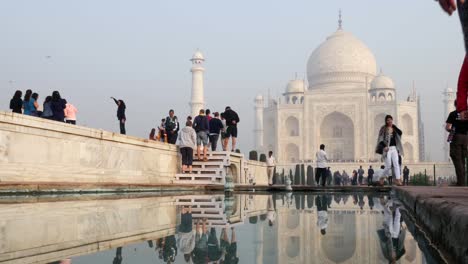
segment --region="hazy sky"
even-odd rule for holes
[[[413,80],[422,99],[422,112],[426,130],[426,148],[431,159],[442,159],[442,143],[445,138],[442,128],[445,119],[443,115],[442,90],[448,86],[455,87],[464,51],[458,16],[449,17],[442,12],[436,2],[428,0],[362,1],[276,1],[272,0],[238,1],[201,0],[197,1],[156,0],[140,1],[95,0],[65,1],[4,0],[0,2],[0,109],[8,110],[8,102],[16,89],[32,89],[40,94],[40,101],[54,90],[59,90],[64,97],[79,108],[78,122],[87,126],[117,131],[116,106],[108,97],[113,96],[124,99],[127,105],[127,134],[146,138],[151,128],[156,126],[171,107],[182,119],[188,114],[191,84],[190,57],[198,47],[206,57],[205,93],[208,107],[219,111],[229,104],[240,114],[240,147],[245,153],[253,147],[253,99],[257,93],[267,93],[268,89],[279,95],[297,71],[300,77],[305,74],[308,56],[325,38],[336,30],[338,9],[343,11],[343,28],[362,40],[374,52],[379,67],[396,82],[399,99],[407,98]]]

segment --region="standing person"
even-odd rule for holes
[[[405,185],[409,185],[409,176],[410,170],[406,167],[408,166],[404,166],[403,173],[403,184]]]
[[[274,171],[276,164],[276,163],[275,159],[273,155],[273,151],[269,151],[268,153],[268,157],[266,162],[267,164],[268,183],[269,186],[273,185],[273,181]]]
[[[66,104],[65,113],[66,123],[74,125],[76,125],[76,115],[78,111],[76,107],[73,105],[67,102]]]
[[[238,131],[237,129],[237,125],[240,121],[238,114],[228,106],[225,109],[224,116],[226,120],[226,124],[227,126],[225,142],[226,150],[229,140],[230,136],[232,139],[232,146],[231,150],[233,153],[236,149],[236,143]]]
[[[186,124],[186,128],[185,126],[178,135],[177,144],[179,146],[182,157],[182,172],[185,173],[188,171],[191,175],[192,171],[193,157],[193,150],[196,146],[197,136],[195,131],[192,127],[192,122],[187,120]]]
[[[52,96],[47,96],[44,101],[43,106],[43,111],[41,117],[48,119],[52,119],[53,117],[53,112],[51,106]]]
[[[454,0],[437,0],[442,8],[448,15],[452,15],[452,13],[456,10],[458,5],[458,11],[464,37],[465,51],[465,55],[463,64],[460,71],[459,76],[457,87],[457,94],[456,109],[457,113],[460,113],[460,119],[464,120],[468,120],[467,102],[468,90],[468,59],[466,55],[466,51],[468,50],[468,4],[463,0],[458,0],[456,5]]]
[[[221,139],[222,149],[223,151],[227,151],[227,143],[225,139],[226,139],[226,132],[227,128],[226,121],[223,113],[220,114],[222,125],[223,123],[223,128],[221,132]]]
[[[358,174],[358,181],[359,185],[362,185],[363,183],[364,174],[364,170],[363,170],[362,166],[360,166],[357,172]]]
[[[357,186],[358,180],[357,171],[355,170],[353,170],[352,173],[351,185],[355,186],[356,184]]]
[[[328,161],[327,155],[325,151],[325,145],[321,143],[320,148],[320,149],[316,154],[317,169],[316,170],[316,181],[317,185],[322,184],[320,185],[325,186],[326,176],[327,161]]]
[[[449,115],[446,121],[446,130],[450,133],[448,140],[450,144],[450,156],[454,165],[457,179],[457,186],[466,186],[466,167],[465,160],[467,156],[468,138],[468,122],[464,122],[457,119],[457,111],[452,111]]]
[[[206,109],[205,112],[206,118],[207,116],[208,121],[212,121],[211,120],[213,117],[212,118],[210,109]]]
[[[18,90],[17,90],[14,95],[12,99],[10,100],[10,104],[9,106],[13,113],[15,113],[22,114],[23,100],[21,99],[22,95],[22,91]]]
[[[168,143],[173,144],[175,144],[177,139],[177,135],[179,130],[179,123],[177,117],[174,113],[174,110],[171,109],[169,112],[169,116],[166,117],[165,124],[165,128],[168,140]]]
[[[126,106],[123,100],[120,99],[118,100],[113,97],[110,98],[114,100],[114,101],[118,107],[117,112],[117,117],[119,121],[120,130],[120,134],[121,134],[125,135],[126,133],[125,125],[126,121],[126,117],[125,112],[126,110]]]
[[[62,99],[59,92],[58,91],[54,91],[52,95],[51,105],[51,109],[53,114],[53,120],[61,122],[64,122],[65,117],[64,114],[64,110],[66,107],[66,100]]]
[[[342,175],[343,181],[343,185],[349,185],[349,176],[345,170],[343,170]]]
[[[161,121],[160,125],[158,127],[158,133],[156,137],[156,140],[159,141],[168,143],[167,142],[167,135],[165,131],[165,120],[164,117]]]
[[[372,185],[372,181],[374,173],[374,171],[372,167],[373,166],[369,166],[368,173],[367,182],[369,187],[370,186]]]
[[[385,166],[387,171],[388,177],[393,164],[393,172],[395,176],[395,184],[402,187],[401,176],[399,161],[399,154],[403,156],[404,155],[403,150],[401,138],[402,132],[397,126],[393,124],[393,118],[390,114],[385,117],[385,125],[382,126],[379,132],[376,150],[376,153],[381,154],[385,162]]]
[[[334,174],[334,185],[337,186],[341,186],[341,176],[339,171],[336,171]]]
[[[213,117],[209,122],[209,129],[210,127],[209,136],[209,141],[211,146],[211,150],[214,151],[218,150],[217,149],[217,145],[219,140],[219,137],[224,127],[222,122],[219,118],[219,113],[215,111],[214,115],[214,119]]]
[[[157,141],[156,140],[156,129],[154,128],[152,128],[149,135],[149,140]]]
[[[33,93],[31,96],[32,99],[34,99],[33,105],[34,109],[32,115],[33,116],[39,116],[43,113],[41,112],[39,112],[39,102],[38,104],[39,95],[37,93]]]
[[[196,132],[197,138],[197,157],[200,162],[202,160],[200,156],[200,146],[203,150],[203,161],[208,161],[207,155],[208,145],[208,136],[210,128],[208,119],[205,114],[205,112],[202,108],[199,112],[199,115],[195,117],[194,121],[193,126]]]

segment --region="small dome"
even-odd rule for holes
[[[304,93],[305,89],[305,85],[304,80],[291,80],[288,84],[286,89],[286,93]]]
[[[204,60],[204,57],[202,53],[198,50],[193,54],[192,59],[193,60],[197,59],[198,60]]]
[[[373,79],[371,83],[371,89],[395,89],[395,86],[393,80],[387,76],[381,73]]]
[[[255,98],[256,101],[263,101],[263,96],[260,94],[258,94]]]

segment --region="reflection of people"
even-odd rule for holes
[[[209,234],[208,238],[207,249],[208,257],[209,261],[215,262],[219,261],[222,256],[222,251],[217,237],[216,230],[214,227],[212,227]]]
[[[231,241],[229,241],[228,235],[226,229],[224,228],[222,229],[221,240],[221,248],[224,250],[225,254],[224,259],[225,260],[220,263],[231,264],[236,264],[239,262],[239,258],[237,256],[237,245],[235,231],[233,227],[231,229]]]
[[[402,222],[401,215],[399,207],[396,207],[393,213],[391,209],[391,202],[385,203],[382,198],[381,203],[383,205],[384,219],[383,228],[377,231],[380,241],[382,252],[386,259],[390,261],[390,263],[394,263],[402,257],[406,252],[404,246],[404,242],[406,233],[406,229],[402,227]]]
[[[177,255],[177,249],[176,240],[174,235],[170,235],[164,239],[164,242],[162,250],[163,261],[167,263],[174,263]]]
[[[195,234],[193,228],[193,224],[192,211],[191,207],[183,207],[181,215],[181,223],[179,227],[178,240],[178,245],[180,250],[184,256],[184,258],[188,263],[191,258],[191,253],[195,247]]]
[[[121,264],[122,262],[122,247],[118,247],[116,250],[116,254],[113,260],[113,264]]]
[[[372,209],[373,211],[374,203],[374,198],[372,194],[370,194],[366,197],[368,197],[368,203],[371,211]]]
[[[328,205],[327,196],[323,195],[318,195],[316,198],[316,202],[318,218],[317,219],[317,224],[321,231],[321,234],[324,235],[326,234],[326,229],[328,226],[328,212],[327,214]]]
[[[269,224],[269,226],[273,226],[275,222],[276,218],[276,212],[273,199],[273,195],[269,195],[267,205],[267,217]]]
[[[205,263],[205,260],[207,256],[208,243],[208,239],[206,223],[207,219],[203,219],[203,221],[198,220],[196,224],[196,228],[195,247],[193,253],[192,251],[193,262],[196,263]]]

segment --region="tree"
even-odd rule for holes
[[[314,185],[314,173],[313,168],[310,164],[307,168],[307,185],[312,186]]]
[[[253,160],[258,161],[258,155],[257,151],[253,150],[249,152],[249,160]]]
[[[295,168],[294,181],[294,185],[300,185],[300,166],[298,163]]]

